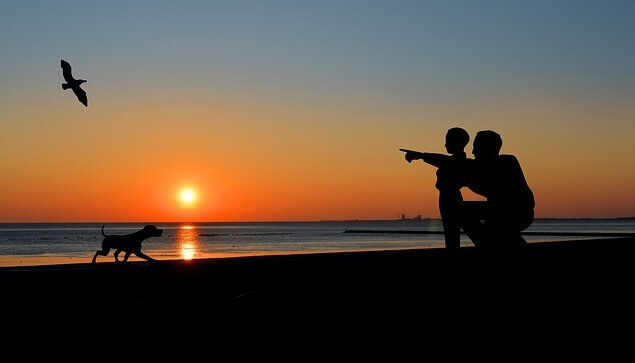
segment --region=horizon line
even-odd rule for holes
[[[112,224],[135,223],[139,224],[162,223],[167,223],[174,224],[181,223],[185,224],[190,223],[194,224],[197,223],[310,223],[333,222],[375,222],[398,221],[412,221],[441,220],[440,217],[429,218],[423,217],[420,219],[402,219],[398,218],[392,219],[333,219],[311,220],[280,220],[276,221],[266,220],[244,221],[150,221],[146,220],[128,221],[109,221],[105,222],[101,221],[34,221],[8,222],[0,221],[0,224],[107,224]],[[635,220],[635,216],[623,216],[621,217],[537,217],[533,220]]]

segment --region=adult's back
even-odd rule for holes
[[[531,208],[535,207],[534,195],[527,183],[523,172],[519,162],[514,155],[499,155],[498,157],[486,160],[473,160],[473,171],[468,181],[468,187],[476,193],[486,197],[492,208],[501,208],[507,210],[519,210]]]

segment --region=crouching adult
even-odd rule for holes
[[[533,221],[535,203],[534,196],[526,181],[519,162],[514,155],[500,155],[502,144],[502,138],[496,132],[487,130],[478,132],[473,143],[473,150],[474,160],[470,162],[467,172],[467,187],[476,193],[486,198],[486,202],[463,202],[461,217],[461,227],[478,249],[491,252],[513,252],[521,250],[526,244],[525,239],[521,237],[521,232],[529,227]]]

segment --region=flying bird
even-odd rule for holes
[[[71,72],[71,65],[63,59],[61,61],[61,66],[63,70],[63,76],[66,82],[61,85],[64,90],[71,88],[74,93],[82,104],[88,107],[88,101],[86,93],[80,86],[83,83],[88,81],[81,79],[74,79]]]

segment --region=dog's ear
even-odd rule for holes
[[[146,225],[144,228],[144,230],[148,230],[155,229],[157,228],[153,225]]]

